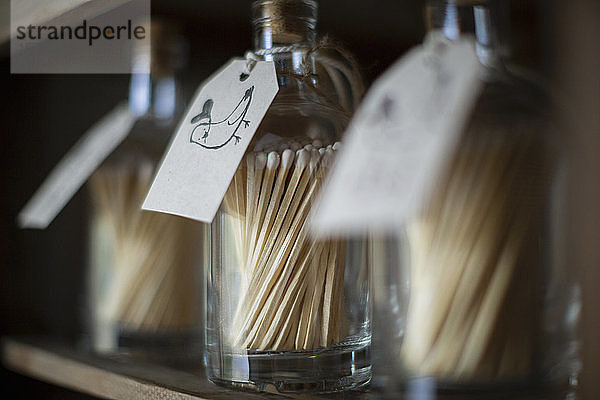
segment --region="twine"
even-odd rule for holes
[[[285,75],[299,80],[311,87],[319,97],[323,98],[329,105],[339,109],[340,105],[344,113],[351,114],[358,106],[365,89],[358,65],[354,57],[342,46],[326,35],[320,39],[311,47],[300,45],[279,46],[268,49],[262,49],[246,52],[245,57],[247,61],[243,74],[249,75],[258,61],[262,60],[262,56],[269,54],[279,54],[297,51],[305,52],[301,62],[300,73],[286,73]],[[315,75],[311,63],[311,57],[323,69],[332,83],[335,91],[339,97],[338,101],[323,93],[314,82]]]
[[[254,21],[255,25],[269,26],[275,42],[289,44],[298,43],[308,31],[312,31],[316,27],[317,19],[317,10],[318,6],[315,0],[260,0],[254,2],[253,6],[254,10]]]

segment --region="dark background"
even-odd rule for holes
[[[87,128],[127,96],[129,76],[125,75],[11,75],[8,43],[0,47],[0,245],[0,335],[42,334],[73,343],[80,341],[84,330],[86,255],[86,191],[81,190],[46,230],[19,230],[15,224],[15,217],[50,171]],[[340,40],[358,59],[363,76],[369,84],[408,49],[422,40],[424,34],[423,19],[423,1],[414,0],[344,1],[321,0],[318,30]],[[189,66],[182,77],[189,96],[200,82],[232,56],[242,56],[251,45],[250,4],[248,0],[205,1],[193,0],[153,0],[152,5],[153,16],[168,16],[178,20],[190,42],[191,56]],[[511,15],[511,32],[514,58],[519,63],[547,76],[552,72],[554,64],[552,12],[543,0],[513,1]],[[0,377],[5,382],[0,389],[1,394],[16,394],[20,397],[41,396],[45,398],[86,398],[86,396],[49,385],[0,369]]]

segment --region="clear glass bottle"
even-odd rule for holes
[[[333,160],[341,134],[348,123],[349,115],[334,101],[336,96],[308,50],[314,45],[317,5],[313,0],[259,1],[253,3],[255,53],[275,62],[279,91],[248,148],[212,225],[212,263],[207,275],[206,361],[208,378],[221,385],[252,390],[264,390],[270,384],[280,391],[339,391],[366,384],[370,379],[370,340],[369,273],[365,243],[360,240],[314,240],[310,235],[307,219],[313,202]]]
[[[407,223],[399,248],[404,255],[394,257],[397,262],[386,265],[383,275],[400,279],[386,283],[390,292],[405,298],[403,289],[408,284],[408,303],[386,305],[389,323],[404,324],[386,330],[398,334],[387,342],[386,354],[393,355],[391,386],[403,382],[408,392],[430,392],[432,400],[438,390],[474,391],[514,398],[525,392],[537,391],[555,393],[575,382],[579,365],[574,337],[579,304],[577,287],[564,265],[561,205],[563,194],[564,159],[561,155],[549,97],[542,87],[513,73],[499,50],[494,23],[497,9],[504,7],[501,1],[468,1],[441,0],[428,2],[429,40],[456,40],[470,35],[475,38],[475,50],[486,71],[484,85],[457,146],[420,215]]]
[[[153,21],[151,27],[151,46],[134,48],[129,97],[130,112],[139,117],[128,137],[91,177],[88,185],[92,204],[90,228],[89,335],[92,349],[100,353],[153,352],[170,351],[201,342],[201,276],[203,258],[208,256],[207,242],[204,238],[206,225],[175,216],[140,210],[158,164],[183,110],[181,86],[176,74],[185,61],[185,44],[176,33],[175,27],[165,22]]]

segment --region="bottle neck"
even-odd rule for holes
[[[254,51],[268,61],[275,61],[275,65],[278,72],[301,73],[303,60],[307,50],[314,46],[316,38],[317,10],[317,3],[313,0],[257,0],[252,4],[254,37]]]
[[[178,36],[164,24],[152,23],[151,46],[133,48],[132,71],[129,89],[129,107],[132,113],[139,117],[147,117],[155,120],[160,123],[168,124],[175,118],[177,113],[181,108],[180,86],[176,77],[176,73],[185,63],[185,51],[184,44]]]
[[[501,46],[499,26],[499,19],[502,19],[502,1],[486,0],[429,0],[426,10],[426,19],[427,27],[430,32],[439,32],[449,40],[456,40],[466,36],[471,36],[475,38],[476,52],[481,63],[489,67],[499,67],[501,63]]]
[[[177,82],[174,75],[165,75],[158,78],[153,78],[151,74],[143,73],[133,73],[130,80],[129,97],[129,107],[131,112],[135,115],[139,117],[147,116],[158,120],[167,121],[175,117],[178,104],[178,91]]]

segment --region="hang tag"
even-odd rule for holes
[[[417,211],[427,197],[435,180],[454,148],[481,88],[483,69],[477,58],[473,39],[468,39],[452,42],[444,39],[430,38],[429,42],[413,50],[399,61],[374,84],[363,104],[353,118],[345,138],[345,144],[316,208],[312,221],[317,234],[361,233],[368,229],[395,230]]]
[[[90,128],[55,167],[34,195],[18,215],[18,223],[21,228],[28,228],[45,229],[53,220],[90,176],[98,167],[115,149],[125,138],[131,130],[136,120],[135,116],[130,112],[127,104],[123,102]]]
[[[173,214],[210,223],[215,215],[238,166],[261,121],[266,113],[278,90],[276,74],[273,62],[258,61],[249,74],[244,73],[248,62],[244,59],[234,59],[218,72],[199,89],[185,117],[180,123],[175,136],[163,160],[143,205],[143,209]]]

